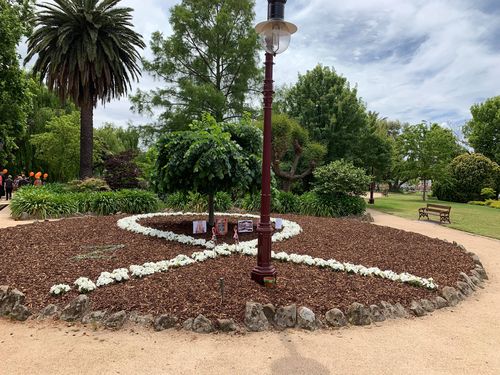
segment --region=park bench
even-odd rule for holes
[[[427,204],[427,207],[419,208],[419,220],[422,218],[427,218],[429,221],[429,216],[427,215],[435,215],[440,217],[440,223],[447,222],[451,224],[450,217],[451,206],[447,206],[434,204]]]

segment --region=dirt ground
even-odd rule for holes
[[[355,327],[334,331],[305,332],[296,330],[282,332],[253,333],[242,336],[192,334],[187,332],[166,331],[158,333],[134,328],[117,332],[100,331],[57,323],[14,323],[0,319],[0,374],[254,374],[470,374],[500,374],[500,327],[498,323],[500,304],[500,241],[452,230],[433,223],[413,221],[372,211],[376,224],[392,227],[459,242],[479,255],[490,277],[485,288],[455,308],[444,309],[423,318],[390,321],[368,327]],[[12,224],[3,209],[0,213],[0,227]]]

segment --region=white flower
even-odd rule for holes
[[[71,288],[69,285],[65,284],[55,284],[57,285],[53,285],[50,289],[50,294],[54,295],[55,296],[61,295],[71,290]]]
[[[78,288],[79,293],[80,292],[84,292],[84,293],[92,291],[96,289],[96,285],[93,281],[86,277],[79,277],[74,283]]]

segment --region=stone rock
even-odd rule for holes
[[[185,330],[192,330],[193,326],[194,319],[193,318],[189,318],[183,322],[182,325]]]
[[[277,308],[274,318],[274,322],[277,328],[283,329],[295,326],[297,319],[297,308],[295,304],[287,306]]]
[[[21,217],[20,215],[20,220],[27,220],[31,217],[30,216],[27,212],[22,212]]]
[[[325,315],[325,318],[328,324],[333,327],[342,327],[347,325],[347,320],[343,312],[337,308],[333,308],[333,309],[327,311]]]
[[[40,311],[40,313],[38,317],[39,320],[41,320],[54,316],[57,312],[58,311],[58,307],[57,306],[53,304],[50,304],[48,305]]]
[[[480,288],[484,289],[484,286],[481,284],[483,284],[480,280],[480,279],[475,276],[470,276],[470,280],[476,285],[476,288]]]
[[[229,332],[236,331],[237,329],[237,327],[233,320],[234,319],[218,319],[217,321],[217,325],[220,331],[225,332]]]
[[[25,299],[25,295],[17,289],[11,289],[8,287],[2,286],[0,293],[0,316],[9,316],[17,304],[18,305],[23,305]]]
[[[267,330],[269,327],[269,323],[263,311],[262,305],[258,303],[251,302],[247,302],[245,309],[245,324],[249,330],[255,332]]]
[[[473,290],[471,291],[476,291],[477,289],[476,285],[474,283],[468,275],[463,272],[461,272],[460,275],[461,280],[466,283],[468,284],[468,286]]]
[[[84,316],[81,320],[83,324],[93,324],[102,322],[107,312],[103,311],[92,311]]]
[[[472,259],[476,265],[478,265],[484,268],[481,262],[479,257],[476,254],[472,253],[471,255]]]
[[[370,305],[370,311],[373,323],[374,322],[382,322],[386,320],[386,318],[382,312],[382,311],[379,306],[375,305]]]
[[[420,304],[425,311],[430,313],[434,312],[436,308],[434,304],[434,303],[427,299],[421,299],[420,302]]]
[[[448,302],[449,306],[456,306],[459,302],[460,300],[457,292],[454,287],[446,286],[442,289],[442,295],[447,302]]]
[[[125,322],[127,317],[127,313],[124,310],[117,312],[110,315],[106,318],[104,322],[104,326],[109,329],[116,330],[122,328]]]
[[[137,324],[141,325],[145,327],[149,327],[153,325],[154,321],[153,315],[149,314],[145,315],[141,315],[136,312],[132,312],[129,317],[129,320],[134,323]]]
[[[79,320],[84,316],[87,311],[89,307],[89,297],[83,294],[80,295],[63,308],[60,319],[65,321],[72,322]]]
[[[480,265],[475,265],[477,266],[473,269],[480,275],[481,279],[486,280],[488,280],[489,279],[486,272],[482,266]]]
[[[470,272],[472,276],[477,278],[480,282],[481,283],[483,283],[483,279],[481,275],[478,273],[476,269],[471,270]]]
[[[466,298],[466,296],[459,290],[457,290],[457,294],[458,298],[460,301],[464,301]]]
[[[313,311],[306,307],[300,307],[297,311],[297,326],[304,329],[309,330],[315,330],[317,328],[315,315]]]
[[[357,325],[370,325],[372,321],[371,315],[370,313],[370,309],[359,303],[353,302],[348,308],[347,313],[347,317],[350,324]]]
[[[423,308],[420,303],[416,301],[412,301],[409,309],[415,316],[420,317],[426,315],[426,311]]]
[[[382,307],[381,311],[383,315],[384,315],[386,319],[391,319],[395,318],[395,309],[393,305],[385,301],[381,301],[381,303],[380,303]]]
[[[214,328],[211,321],[203,315],[201,314],[195,318],[193,322],[192,329],[194,332],[201,333],[209,333],[214,331]]]
[[[395,317],[398,318],[406,318],[409,316],[408,311],[400,304],[402,303],[397,303],[394,305],[395,313]]]
[[[276,309],[274,305],[269,303],[270,304],[267,304],[263,305],[263,311],[268,321],[269,322],[273,324],[276,311]]]
[[[10,313],[11,318],[19,321],[23,321],[27,320],[31,313],[27,307],[21,304],[16,304],[13,308]]]
[[[448,302],[442,297],[440,296],[436,296],[438,297],[434,298],[434,303],[437,309],[439,309],[444,308],[448,306]]]
[[[175,327],[178,321],[178,318],[169,314],[163,314],[155,318],[153,324],[153,326],[155,331],[160,331]]]
[[[0,306],[5,297],[6,299],[9,289],[9,287],[5,285],[0,285]]]
[[[467,297],[473,294],[473,292],[470,286],[465,282],[461,281],[457,281],[456,284],[457,288]]]

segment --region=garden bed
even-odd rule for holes
[[[408,307],[412,300],[429,299],[438,295],[438,291],[373,277],[360,276],[302,265],[275,262],[278,273],[278,280],[276,289],[264,289],[250,280],[249,274],[256,261],[255,257],[233,255],[228,257],[213,259],[141,278],[100,288],[89,294],[93,309],[115,311],[124,310],[155,314],[170,313],[182,320],[202,314],[211,319],[229,317],[241,322],[244,318],[245,302],[252,301],[280,306],[295,303],[310,307],[320,316],[335,306],[345,311],[351,303],[358,302],[368,305],[386,301]],[[0,285],[9,285],[17,288],[26,294],[25,305],[33,311],[38,311],[51,302],[61,307],[77,296],[74,290],[63,296],[55,298],[48,293],[53,284],[64,283],[71,285],[76,278],[83,276],[96,280],[102,271],[173,258],[179,254],[189,255],[203,248],[125,231],[117,226],[117,220],[123,216],[66,218],[56,222],[42,222],[6,229],[0,233]],[[456,245],[412,233],[350,220],[288,215],[281,215],[286,219],[296,221],[304,231],[293,238],[272,244],[274,251],[309,255],[326,259],[334,258],[339,261],[402,272],[433,279],[441,287],[455,284],[461,271],[467,273],[475,267],[472,258]],[[154,217],[139,222],[167,230],[176,230],[178,234],[191,234],[190,227],[184,217]],[[224,277],[225,299],[221,304],[219,289],[219,279]],[[229,217],[230,225],[237,219]]]

